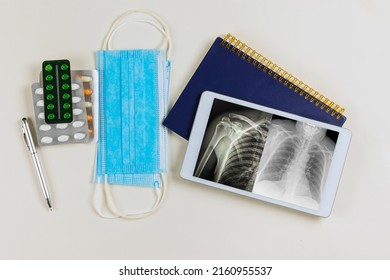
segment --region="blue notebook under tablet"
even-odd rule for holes
[[[206,90],[215,92],[272,108],[341,127],[347,119],[343,114],[344,109],[313,89],[254,50],[233,36],[229,34],[224,38],[217,38],[168,114],[163,123],[169,129],[188,140],[201,94]]]

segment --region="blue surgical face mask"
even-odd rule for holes
[[[115,205],[110,192],[110,185],[137,186],[152,187],[156,189],[159,194],[155,208],[159,205],[162,200],[164,188],[163,175],[167,170],[167,131],[161,124],[167,110],[169,86],[170,62],[166,57],[166,50],[156,49],[147,49],[143,50],[102,50],[97,52],[97,66],[99,73],[99,137],[95,170],[95,183],[105,191],[107,206],[115,216],[133,218],[141,215],[129,215],[121,213]],[[148,20],[136,20],[151,23],[166,35],[166,26],[158,27],[159,19],[153,22]],[[109,35],[109,39],[121,23],[114,23]],[[122,16],[122,20],[127,16],[134,13],[128,13]],[[107,48],[110,40],[106,40]]]

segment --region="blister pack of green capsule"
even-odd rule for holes
[[[72,104],[72,95],[70,67],[70,62],[67,60],[57,60],[53,61],[44,61],[42,64],[42,73],[43,95],[45,122],[48,124],[71,123],[73,119]]]
[[[85,143],[97,141],[98,86],[98,76],[96,70],[71,70],[69,60],[52,60],[43,62],[40,82],[32,84],[32,93],[38,142],[39,146],[73,143]]]

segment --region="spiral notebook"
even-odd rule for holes
[[[211,91],[272,108],[341,127],[347,119],[343,114],[344,109],[298,79],[229,33],[223,39],[218,37],[213,44],[163,122],[166,127],[188,140],[200,98],[201,94],[205,91]]]

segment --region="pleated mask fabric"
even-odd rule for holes
[[[104,181],[103,177],[107,175],[107,183],[114,184],[145,186],[161,186],[162,180],[160,174],[167,171],[167,131],[161,124],[167,110],[170,66],[170,62],[165,59],[165,50],[103,50],[97,52],[97,66],[100,77],[100,121],[95,182]]]

